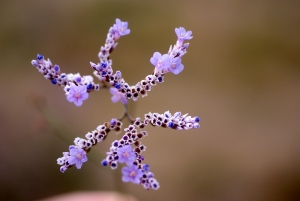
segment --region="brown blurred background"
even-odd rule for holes
[[[73,0],[61,1],[55,0],[49,1],[2,1],[0,3],[0,78],[1,82],[0,117],[1,121],[0,148],[0,200],[33,200],[71,191],[82,190],[114,190],[128,193],[143,201],[161,200],[226,201],[300,200],[300,126],[300,1],[263,0],[259,1],[142,1],[116,0],[83,1]],[[149,61],[155,50],[165,54],[170,46],[176,43],[175,27],[183,26],[194,33],[187,53],[183,58],[184,70],[180,75],[167,74],[164,83],[156,86],[149,96],[129,105],[132,115],[141,117],[148,112],[180,111],[201,116],[201,128],[197,130],[183,131],[149,127],[149,136],[142,141],[148,148],[144,155],[161,186],[158,191],[146,191],[140,186],[121,182],[120,168],[115,171],[102,167],[99,163],[113,140],[121,137],[113,134],[92,150],[89,160],[80,171],[73,168],[62,174],[56,161],[77,136],[82,137],[102,123],[120,115],[122,111],[122,104],[111,104],[109,91],[103,90],[90,94],[90,98],[79,108],[67,102],[62,88],[54,86],[42,77],[30,63],[39,52],[60,66],[63,72],[70,73],[92,74],[89,61],[97,62],[99,49],[104,43],[108,29],[114,23],[116,18],[129,22],[131,34],[120,39],[118,46],[112,55],[114,70],[120,70],[129,84],[134,84],[153,71],[153,67]],[[54,136],[65,134],[67,143]]]

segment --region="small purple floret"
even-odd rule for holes
[[[193,38],[194,37],[190,35],[192,35],[192,31],[186,31],[185,28],[181,27],[177,28],[175,28],[175,32],[178,38],[178,40],[184,41],[185,40],[189,40]]]
[[[82,164],[88,160],[87,155],[86,157],[86,153],[83,149],[79,148],[70,147],[69,151],[70,153],[70,155],[68,159],[68,163],[71,165],[76,165],[76,168],[79,169],[81,168]]]
[[[175,124],[172,122],[171,122],[167,125],[171,128],[173,128]]]
[[[56,85],[57,84],[57,80],[55,79],[53,79],[51,80],[52,84]]]
[[[87,90],[92,90],[93,89],[93,85],[92,84],[88,84],[87,86]]]
[[[123,93],[118,91],[119,90],[114,87],[111,87],[110,90],[110,92],[112,95],[111,99],[113,103],[115,103],[119,101],[123,102],[121,103],[123,104],[127,104],[128,102],[128,100]]]
[[[150,61],[156,68],[160,70],[167,69],[170,67],[172,59],[171,61],[171,59],[169,55],[167,54],[162,55],[158,52],[155,52],[150,60]]]
[[[75,81],[78,83],[80,83],[82,80],[80,76],[79,76],[75,78]]]
[[[150,166],[148,164],[144,164],[143,167],[144,172],[145,171],[149,171],[150,170]]]
[[[107,166],[108,164],[107,160],[103,159],[105,160],[102,160],[101,164],[104,166]]]
[[[141,155],[140,154],[139,159],[143,161],[144,159],[145,158]]]
[[[111,118],[110,125],[114,126],[117,122],[117,119],[113,118],[112,120]]]
[[[122,175],[123,173],[122,180],[124,182],[131,182],[137,184],[141,183],[140,182],[141,177],[142,179],[143,173],[140,169],[137,169],[139,168],[135,165],[130,165],[132,166],[123,167],[122,170]]]
[[[116,87],[114,88],[120,89],[121,87],[122,86],[118,83],[117,82],[114,86]]]
[[[67,169],[67,167],[65,166],[61,166],[60,169],[60,170],[63,174]]]
[[[184,68],[183,64],[181,64],[181,58],[177,57],[175,58],[173,58],[172,61],[171,66],[170,64],[169,71],[170,71],[175,74],[176,74],[176,75],[180,73]]]
[[[42,60],[44,58],[42,54],[38,54],[37,57],[38,60]]]
[[[101,66],[102,68],[106,68],[107,67],[107,63],[105,62],[101,62]]]
[[[116,24],[113,25],[113,29],[115,34],[116,39],[117,39],[121,36],[122,36],[126,35],[130,33],[130,29],[126,28],[128,27],[128,22],[123,22],[119,19],[116,19]]]
[[[60,67],[58,65],[54,65],[54,67],[53,67],[56,72],[60,72]]]
[[[67,100],[70,102],[75,102],[73,103],[77,106],[81,106],[83,102],[83,101],[87,99],[89,95],[87,92],[87,87],[85,85],[81,86],[76,86],[76,85],[72,83],[70,86],[70,90],[66,93],[67,97]]]
[[[121,163],[126,163],[128,165],[132,165],[135,160],[136,156],[134,151],[133,151],[131,146],[129,145],[127,145],[122,147],[117,150],[117,153],[119,157],[118,161]]]

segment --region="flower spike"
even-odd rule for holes
[[[146,146],[141,142],[142,138],[148,136],[148,132],[144,129],[149,125],[176,130],[187,130],[200,128],[200,117],[192,117],[187,114],[182,115],[180,111],[172,114],[168,111],[162,113],[150,112],[144,115],[144,119],[131,117],[127,109],[128,99],[137,101],[140,96],[146,97],[151,90],[158,84],[164,82],[164,75],[170,72],[176,75],[180,73],[184,68],[181,57],[186,53],[189,44],[183,41],[192,39],[192,31],[187,31],[182,27],[174,29],[178,38],[176,44],[171,46],[167,54],[162,54],[156,51],[151,58],[150,63],[155,66],[152,73],[146,76],[134,85],[130,86],[122,76],[120,71],[114,72],[110,55],[117,46],[117,40],[122,36],[129,35],[128,23],[116,18],[116,23],[110,28],[104,45],[100,49],[98,54],[99,62],[97,63],[90,62],[90,65],[94,71],[94,75],[98,78],[103,88],[108,88],[112,96],[110,100],[114,103],[120,101],[124,107],[124,114],[118,119],[113,117],[111,120],[100,125],[94,130],[85,134],[85,138],[77,137],[74,141],[74,145],[69,146],[69,151],[62,153],[62,157],[57,159],[57,164],[60,165],[60,171],[64,172],[68,169],[74,166],[80,170],[83,164],[88,161],[88,153],[94,146],[106,139],[111,130],[117,133],[122,132],[122,119],[127,118],[131,124],[124,129],[122,137],[118,140],[113,141],[110,148],[105,157],[101,162],[102,166],[109,167],[114,170],[121,164],[125,165],[121,168],[123,182],[130,182],[141,185],[147,190],[151,189],[158,190],[160,186],[154,175],[150,170],[150,166],[145,162],[145,157],[141,154],[146,150]],[[61,72],[61,68],[57,65],[52,65],[50,59],[45,59],[43,55],[38,54],[36,60],[32,60],[31,64],[37,68],[40,73],[54,85],[63,87],[68,101],[80,107],[89,96],[89,92],[100,90],[100,84],[95,84],[91,75],[81,76],[79,73],[75,74],[70,73],[68,74]]]

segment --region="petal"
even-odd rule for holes
[[[129,175],[130,169],[130,167],[123,167],[121,171],[123,175]]]
[[[118,30],[118,28],[117,24],[115,24],[114,23],[113,28],[114,31]]]
[[[83,163],[79,160],[77,160],[76,163],[76,167],[77,169],[81,169]]]
[[[70,88],[69,92],[73,94],[76,93],[77,89],[76,85],[72,83],[70,86]]]
[[[126,29],[127,29],[128,25],[128,22],[122,22],[122,27]]]
[[[74,95],[69,92],[67,95],[67,97],[66,97],[69,102],[74,102],[75,100],[74,96],[72,96]]]
[[[130,34],[130,29],[127,29],[123,31],[123,35],[127,35]]]
[[[69,149],[70,155],[73,156],[71,155],[76,155],[78,153],[78,149],[76,148],[71,148],[73,149]]]
[[[179,64],[181,63],[181,58],[177,57],[172,59],[172,63]]]
[[[80,160],[83,162],[89,161],[88,160],[88,159],[86,155],[84,154],[82,159]]]
[[[180,64],[175,70],[173,73],[177,75],[178,74],[184,69],[184,65],[182,64]]]
[[[178,37],[179,37],[180,33],[180,29],[179,28],[175,28],[175,32]]]
[[[118,102],[120,100],[119,97],[120,96],[114,95],[111,97],[111,101],[114,103]]]
[[[170,62],[171,58],[170,58],[169,54],[165,54],[162,56],[162,60],[165,62]]]
[[[110,92],[113,96],[114,95],[118,93],[118,89],[114,88],[116,87],[112,87],[110,88]]]
[[[83,102],[81,99],[76,99],[75,98],[74,103],[76,106],[81,106]]]
[[[116,25],[121,25],[121,21],[118,17],[116,20]]]
[[[122,177],[122,181],[125,182],[129,182],[130,180],[131,179],[127,176],[123,175]]]
[[[186,36],[189,37],[192,35],[192,31],[187,31]]]
[[[118,157],[120,158],[118,159],[119,163],[124,163],[125,161],[125,159],[122,155]]]
[[[151,56],[150,63],[153,64],[155,67],[158,61],[156,58],[152,57]]]
[[[158,61],[161,57],[161,53],[157,52],[156,51],[153,55],[153,57],[157,59]]]
[[[140,177],[136,177],[138,176],[134,177],[132,180],[132,183],[139,184],[140,182]]]
[[[85,93],[81,94],[81,99],[82,101],[85,100],[89,97],[89,95],[86,91]]]
[[[87,92],[87,88],[84,84],[83,86],[78,86],[77,92],[82,93],[83,93]]]
[[[124,105],[128,103],[128,99],[124,96],[121,98],[122,105],[123,103]]]
[[[72,165],[76,163],[76,159],[78,159],[74,156],[70,156],[68,159],[69,164]]]

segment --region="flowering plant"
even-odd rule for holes
[[[139,141],[149,134],[143,129],[148,125],[157,126],[179,130],[186,130],[199,128],[200,117],[192,117],[187,114],[182,115],[179,111],[172,115],[168,110],[162,114],[150,112],[144,115],[144,119],[138,118],[132,118],[129,114],[127,108],[128,99],[132,99],[136,101],[140,95],[144,97],[159,83],[164,82],[164,75],[169,72],[178,75],[184,68],[181,58],[187,51],[189,44],[183,42],[192,38],[192,31],[187,31],[182,27],[174,29],[178,39],[174,46],[171,45],[167,54],[162,54],[158,52],[154,53],[150,61],[155,67],[153,73],[147,76],[136,84],[131,86],[123,79],[120,70],[113,73],[112,62],[110,55],[117,45],[117,40],[122,36],[129,34],[128,23],[120,20],[116,18],[116,23],[109,30],[105,44],[101,47],[98,55],[100,62],[96,64],[91,62],[89,63],[94,70],[94,75],[99,79],[101,84],[95,84],[91,75],[82,76],[78,73],[72,74],[61,73],[59,65],[52,65],[51,61],[40,54],[37,55],[37,59],[31,62],[45,78],[50,80],[52,84],[63,87],[68,101],[73,103],[77,106],[81,106],[88,97],[90,92],[97,91],[102,87],[110,86],[111,99],[114,103],[119,101],[124,105],[125,111],[123,115],[119,119],[113,118],[110,121],[98,126],[95,130],[87,133],[84,138],[75,137],[74,145],[69,146],[69,152],[63,152],[63,156],[57,159],[57,163],[61,166],[59,171],[64,172],[69,168],[75,165],[77,169],[81,168],[83,163],[88,160],[87,155],[93,146],[105,139],[110,131],[120,132],[122,127],[122,120],[127,117],[131,123],[128,127],[124,129],[124,134],[121,139],[113,142],[111,146],[106,158],[100,163],[104,166],[109,166],[113,169],[117,169],[118,163],[125,163],[126,165],[122,169],[122,181],[140,184],[146,189],[159,189],[159,184],[150,169],[148,164],[143,163],[145,159],[141,154],[147,148]]]

